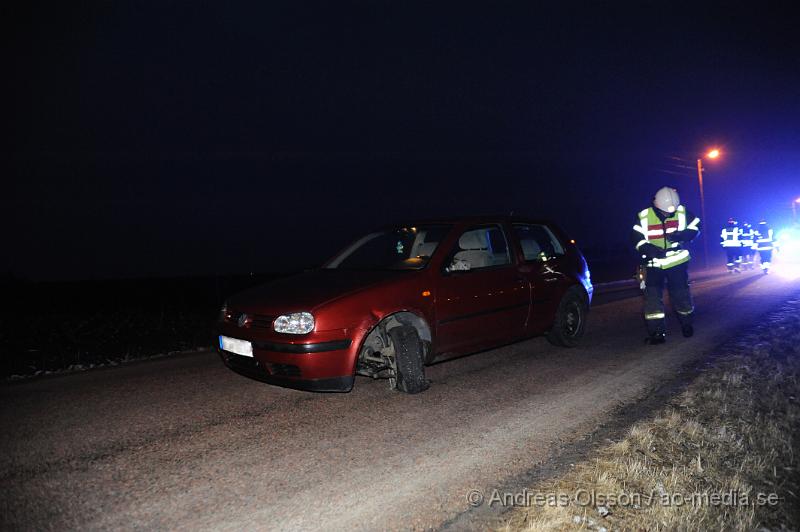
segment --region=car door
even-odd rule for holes
[[[530,296],[527,280],[520,273],[503,228],[499,225],[491,224],[470,227],[459,236],[456,244],[445,261],[438,284],[436,303],[436,348],[438,352],[468,352],[512,341],[520,337],[523,333],[529,310]]]
[[[521,268],[530,282],[531,292],[531,311],[527,329],[532,332],[540,332],[548,329],[551,325],[568,280],[564,272],[565,252],[564,246],[545,224],[514,223],[511,228],[522,253],[523,264]]]

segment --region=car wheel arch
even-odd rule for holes
[[[425,344],[425,361],[427,365],[432,359],[433,332],[428,322],[420,313],[412,310],[402,309],[381,316],[369,327],[362,337],[357,351],[355,363],[357,367],[363,355],[365,349],[376,336],[380,334],[380,329],[383,325],[385,332],[396,327],[407,326],[413,327],[416,330],[419,337]]]
[[[587,313],[591,307],[591,300],[588,292],[585,286],[582,283],[578,282],[570,285],[564,292],[564,296],[571,290],[575,290],[579,291],[585,303],[587,308]]]

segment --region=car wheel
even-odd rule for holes
[[[392,342],[394,350],[395,372],[395,388],[402,392],[410,394],[420,393],[429,387],[429,383],[425,377],[423,357],[423,345],[415,328],[408,326],[401,326],[389,330],[388,334]]]
[[[572,287],[564,296],[560,303],[557,311],[552,329],[546,335],[547,340],[552,344],[564,347],[573,347],[577,345],[585,330],[588,308],[585,299],[578,289]]]

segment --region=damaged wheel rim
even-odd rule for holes
[[[580,309],[577,304],[573,303],[569,307],[568,311],[565,315],[564,328],[565,333],[570,336],[575,336],[580,329],[582,317]]]

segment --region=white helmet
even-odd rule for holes
[[[668,187],[664,187],[659,189],[654,198],[653,203],[655,207],[665,212],[674,213],[680,204],[680,199],[676,189]]]

